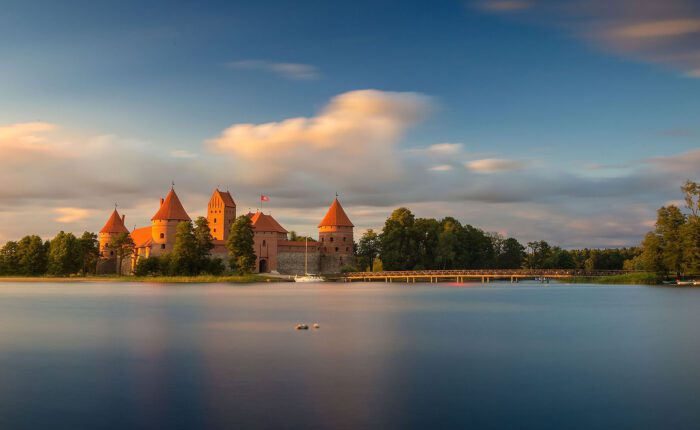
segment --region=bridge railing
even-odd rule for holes
[[[559,277],[564,276],[608,276],[635,273],[634,271],[620,270],[596,270],[592,271],[580,269],[469,269],[465,270],[434,270],[400,271],[362,272],[349,272],[342,275],[347,278],[392,277],[403,277],[460,276],[467,277],[472,276],[476,277],[485,276],[491,277],[524,276],[540,277],[555,276]]]

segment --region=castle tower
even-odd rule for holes
[[[231,225],[234,221],[236,217],[236,205],[231,195],[228,191],[222,192],[217,189],[214,192],[208,204],[207,211],[207,219],[212,236],[214,240],[227,241]]]
[[[152,226],[151,230],[153,243],[153,255],[160,255],[164,253],[172,251],[175,241],[177,225],[181,222],[186,221],[192,221],[186,212],[173,188],[172,187],[165,199],[161,199],[160,208],[152,218]]]
[[[321,243],[321,268],[323,272],[330,273],[338,273],[343,266],[354,264],[354,254],[353,250],[354,242],[353,232],[354,226],[347,215],[336,197],[330,207],[324,218],[318,226],[319,232],[319,240]]]
[[[108,249],[108,246],[114,237],[121,233],[130,234],[124,223],[125,219],[124,215],[120,216],[116,208],[115,208],[108,220],[99,232],[98,236],[99,240],[99,244],[100,256],[107,259],[115,257],[113,250]]]

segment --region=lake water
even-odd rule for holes
[[[292,428],[309,429],[553,428],[560,429],[624,428],[692,429],[700,425],[700,289],[629,286],[502,285],[358,284],[155,285],[147,284],[0,284],[0,429],[205,429]],[[320,330],[295,331],[297,322],[320,323]]]

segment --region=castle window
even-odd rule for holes
[[[266,242],[267,241],[263,240],[262,245],[264,248],[266,246]]]
[[[216,228],[215,229],[214,227],[213,232],[216,233]]]
[[[346,251],[349,251],[349,247],[346,247]]]
[[[217,221],[217,220],[215,217],[213,222],[216,223]]]
[[[325,242],[325,238],[323,236],[321,239],[321,242]]]
[[[110,251],[110,256],[113,256],[114,255],[114,251]]]
[[[165,244],[161,244],[161,249],[164,250],[165,248]]]
[[[163,239],[164,237],[164,233],[160,233],[160,238]]]
[[[343,242],[347,241],[346,240],[346,237],[343,237]]]
[[[334,239],[332,236],[330,239],[330,242],[333,242],[334,240]]]
[[[335,251],[338,252],[339,250],[339,248],[337,247],[335,247]]]

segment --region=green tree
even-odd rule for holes
[[[31,236],[26,236],[17,243],[17,253],[18,255],[16,273],[26,276],[35,276],[44,275],[47,271],[47,267],[48,259],[47,250],[42,239],[39,236],[33,235]]]
[[[195,221],[194,230],[194,234],[196,242],[196,248],[198,261],[197,270],[197,274],[204,271],[210,272],[208,270],[211,258],[211,250],[214,248],[213,237],[210,230],[208,220],[204,217],[198,217]]]
[[[417,260],[417,251],[414,226],[415,218],[409,209],[401,207],[393,211],[390,217],[386,221],[381,236],[381,259],[385,270],[410,270],[415,267]]]
[[[177,224],[175,242],[171,256],[171,263],[172,273],[176,275],[181,275],[192,276],[197,274],[202,261],[201,255],[200,244],[196,235],[192,223],[188,221],[184,221]]]
[[[94,233],[85,231],[81,237],[77,239],[77,246],[79,253],[79,259],[81,263],[81,270],[83,274],[95,273],[98,260],[99,260],[99,243],[97,235]]]
[[[442,270],[459,268],[460,264],[460,260],[464,262],[464,246],[462,226],[460,222],[450,216],[442,220],[439,224],[439,230],[436,253],[436,259],[437,267]]]
[[[525,247],[513,238],[508,238],[501,242],[497,256],[497,267],[504,269],[516,269],[522,267],[523,261],[525,257]]]
[[[310,242],[314,242],[317,241],[309,236],[302,236],[298,235],[295,231],[290,231],[288,234],[288,241],[304,242],[308,240]]]
[[[122,274],[122,262],[133,254],[135,245],[129,233],[124,232],[116,235],[107,246],[107,248],[114,252],[117,260],[116,273],[120,275]]]
[[[254,250],[254,232],[252,222],[248,216],[243,215],[236,218],[231,227],[231,231],[227,243],[227,248],[229,252],[229,264],[232,270],[241,275],[250,273],[255,270],[256,256]]]
[[[17,242],[13,241],[8,241],[3,247],[0,251],[0,270],[2,275],[14,275],[18,274],[19,270],[19,247]]]
[[[668,271],[675,273],[677,276],[681,274],[684,264],[684,254],[681,230],[686,221],[685,215],[681,212],[679,208],[673,205],[661,208],[657,211],[656,234],[660,237],[664,264]]]
[[[374,230],[368,229],[362,236],[359,241],[357,248],[358,262],[363,270],[369,268],[370,273],[374,268],[374,261],[380,253],[380,237]]]
[[[642,251],[639,257],[641,261],[641,266],[646,270],[654,272],[664,277],[668,272],[667,268],[664,262],[662,242],[660,237],[656,234],[652,232],[646,234],[641,246]]]
[[[134,272],[136,276],[151,276],[155,275],[162,274],[161,269],[161,263],[159,257],[152,256],[147,258],[139,258],[135,268]]]
[[[48,274],[59,276],[64,276],[76,273],[80,270],[80,255],[77,242],[77,238],[71,233],[67,233],[60,231],[50,242],[48,257]]]
[[[530,269],[541,269],[545,267],[545,262],[551,257],[552,253],[551,246],[547,242],[542,240],[543,241],[528,242],[526,247],[530,250],[527,254],[526,259],[526,266]]]
[[[438,268],[437,258],[439,238],[441,227],[439,222],[432,218],[419,218],[415,220],[413,229],[414,231],[413,236],[415,240],[416,252],[416,264],[413,268],[416,270],[424,270]]]

